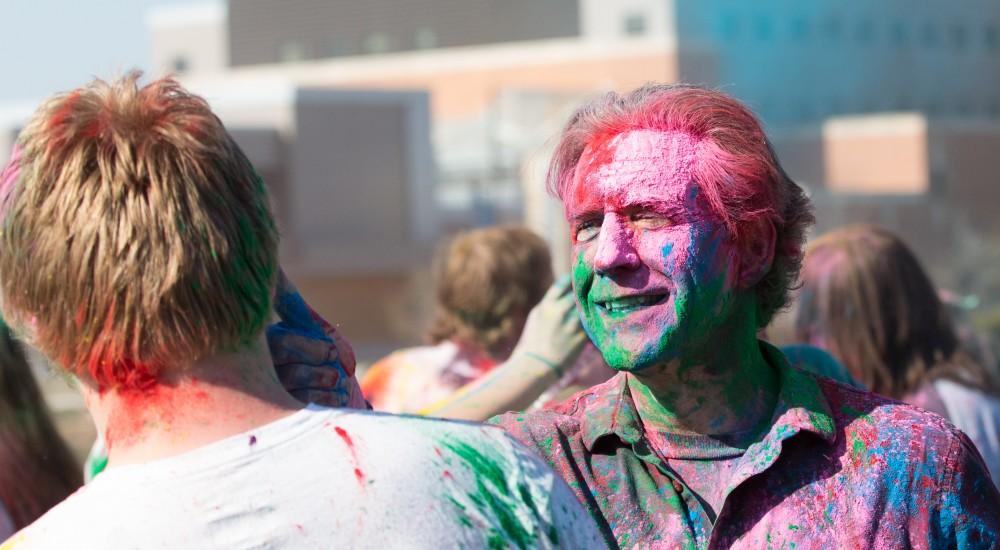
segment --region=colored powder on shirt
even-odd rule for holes
[[[352,439],[348,433],[342,428],[338,426],[334,428],[335,433],[342,439],[347,446],[351,454],[354,465],[354,474],[360,486],[364,489],[365,483],[365,476],[359,465],[359,461],[356,449]]]
[[[541,513],[536,506],[527,487],[521,483],[513,488],[504,473],[505,469],[493,459],[462,441],[443,441],[442,445],[462,461],[476,474],[477,491],[467,496],[477,506],[490,510],[500,523],[502,533],[491,533],[489,540],[490,548],[507,548],[512,545],[522,549],[532,548],[535,539],[530,524],[524,525],[515,510],[500,496],[513,497],[525,504],[537,524],[543,524]],[[553,525],[545,533],[551,544],[558,544],[558,535]],[[464,506],[452,498],[452,502],[465,514]],[[467,518],[463,523],[469,522]]]

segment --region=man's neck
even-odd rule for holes
[[[101,391],[84,384],[84,395],[98,430],[103,433],[108,450],[108,467],[140,463],[177,455],[280,419],[302,408],[301,404],[288,394],[277,379],[266,345],[261,338],[238,352],[214,355],[165,376],[149,387],[140,389],[112,389]]]
[[[779,388],[778,375],[763,357],[756,336],[755,317],[751,300],[732,316],[730,323],[697,349],[687,350],[683,356],[664,365],[652,367],[641,372],[627,374],[629,389],[647,431],[655,431],[695,435],[731,435],[764,430],[773,412]]]

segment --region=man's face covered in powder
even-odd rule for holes
[[[711,343],[712,334],[728,314],[733,295],[736,252],[724,225],[712,211],[691,175],[698,156],[697,139],[683,133],[645,130],[637,130],[617,135],[602,143],[593,143],[585,149],[564,199],[574,247],[573,285],[585,329],[610,366],[618,370],[637,371],[679,357],[682,350]]]

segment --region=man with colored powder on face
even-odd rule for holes
[[[722,93],[695,87],[648,85],[625,95],[612,93],[576,111],[562,134],[549,171],[549,188],[563,200],[574,252],[573,285],[579,313],[588,334],[618,375],[542,413],[502,415],[491,420],[534,449],[567,480],[603,528],[609,543],[635,548],[807,548],[986,547],[1000,536],[1000,501],[982,461],[967,437],[938,416],[791,367],[780,351],[755,336],[785,303],[800,267],[804,234],[812,221],[811,206],[802,189],[784,173],[757,120],[747,108]]]
[[[77,378],[89,411],[108,445],[108,466],[100,476],[9,540],[1,548],[428,548],[451,547],[576,548],[603,544],[596,526],[563,481],[537,458],[497,428],[302,404],[287,391],[308,402],[329,393],[336,404],[356,405],[356,385],[338,357],[313,365],[307,358],[345,351],[287,283],[278,282],[277,237],[263,182],[205,102],[166,78],[141,87],[136,73],[111,83],[97,81],[44,103],[21,132],[13,159],[0,181],[0,291],[4,316],[40,351]],[[275,309],[284,322],[269,333],[273,357],[264,334],[277,284]],[[338,373],[316,378],[327,362]]]

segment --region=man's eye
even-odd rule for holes
[[[600,226],[594,221],[584,221],[577,224],[575,230],[575,240],[578,242],[585,242],[591,240],[597,236],[600,230]]]
[[[632,222],[635,226],[645,229],[657,229],[667,227],[673,225],[671,219],[665,215],[653,212],[639,212],[631,216]]]

